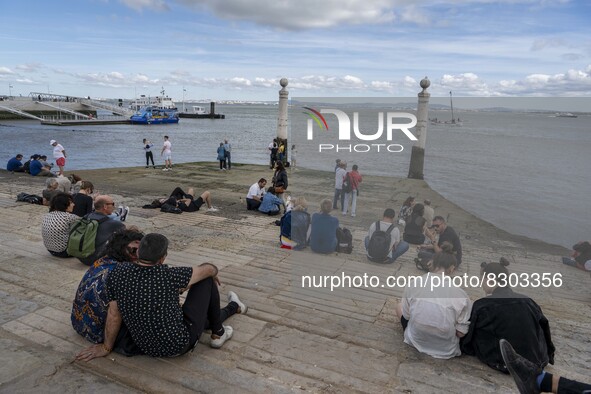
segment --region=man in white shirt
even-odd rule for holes
[[[344,161],[339,161],[336,168],[335,173],[335,189],[333,201],[333,209],[338,209],[338,204],[339,198],[341,203],[341,209],[344,205],[344,201],[345,193],[342,192],[343,185],[343,181],[346,174],[347,163]]]
[[[267,183],[266,178],[261,178],[258,182],[253,184],[249,189],[247,196],[246,195],[247,210],[258,210],[262,200],[265,193],[265,187]]]
[[[165,135],[164,138],[164,142],[163,147],[161,152],[161,156],[164,158],[165,164],[165,168],[163,168],[163,171],[168,171],[172,169],[171,152],[171,142],[169,141],[169,137]]]
[[[62,176],[64,171],[64,168],[66,160],[66,153],[63,146],[60,144],[55,140],[50,140],[50,144],[53,148],[53,156],[59,168],[59,173],[58,175]]]

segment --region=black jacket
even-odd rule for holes
[[[483,362],[493,368],[508,374],[500,352],[499,339],[506,339],[515,348],[516,352],[542,368],[549,363],[554,365],[554,358],[555,348],[552,342],[548,320],[543,314],[541,309],[533,300],[526,296],[512,291],[512,289],[499,287],[495,289],[491,295],[476,301],[473,305],[468,333],[461,341],[461,349],[463,353],[476,356]]]

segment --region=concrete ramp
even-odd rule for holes
[[[51,104],[46,102],[36,101],[37,104],[40,104],[57,110],[60,111],[68,113],[88,119],[92,119],[92,116],[87,115],[67,108],[65,108]]]
[[[30,114],[30,113],[6,106],[0,105],[0,109],[4,110],[11,113],[17,114],[24,117],[33,119],[43,121],[43,119],[37,116]]]

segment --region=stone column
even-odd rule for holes
[[[283,78],[279,81],[282,88],[279,92],[278,116],[277,127],[277,142],[279,146],[284,145],[284,152],[283,161],[284,165],[287,161],[288,150],[288,144],[287,140],[288,136],[288,97],[289,93],[286,88],[288,84],[287,78]]]
[[[428,107],[430,95],[426,90],[430,85],[430,82],[426,76],[424,79],[420,81],[420,85],[423,90],[418,95],[417,123],[415,130],[418,139],[412,148],[408,177],[412,179],[424,179],[424,174],[423,174],[425,150],[427,130],[428,120]]]

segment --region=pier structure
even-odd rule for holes
[[[415,130],[418,139],[412,147],[411,157],[409,165],[409,169],[408,178],[424,180],[424,174],[423,172],[427,130],[428,118],[428,107],[430,95],[427,91],[427,89],[430,85],[430,80],[426,77],[420,81],[420,86],[423,90],[418,95],[417,120],[417,124]]]
[[[288,139],[288,97],[289,93],[286,87],[288,84],[288,78],[283,78],[279,81],[282,88],[279,92],[278,114],[277,129],[277,138],[279,147],[282,143],[285,149],[284,154],[284,164],[287,162],[288,152],[289,151],[287,137]]]
[[[134,112],[121,106],[113,105],[100,100],[94,100],[89,97],[80,97],[56,94],[37,92],[30,92],[28,98],[12,98],[8,100],[4,100],[0,102],[0,112],[5,112],[17,115],[20,117],[38,120],[43,124],[58,125],[112,124],[123,123],[129,123],[129,118]],[[105,110],[113,113],[113,115],[97,116],[97,110]]]

